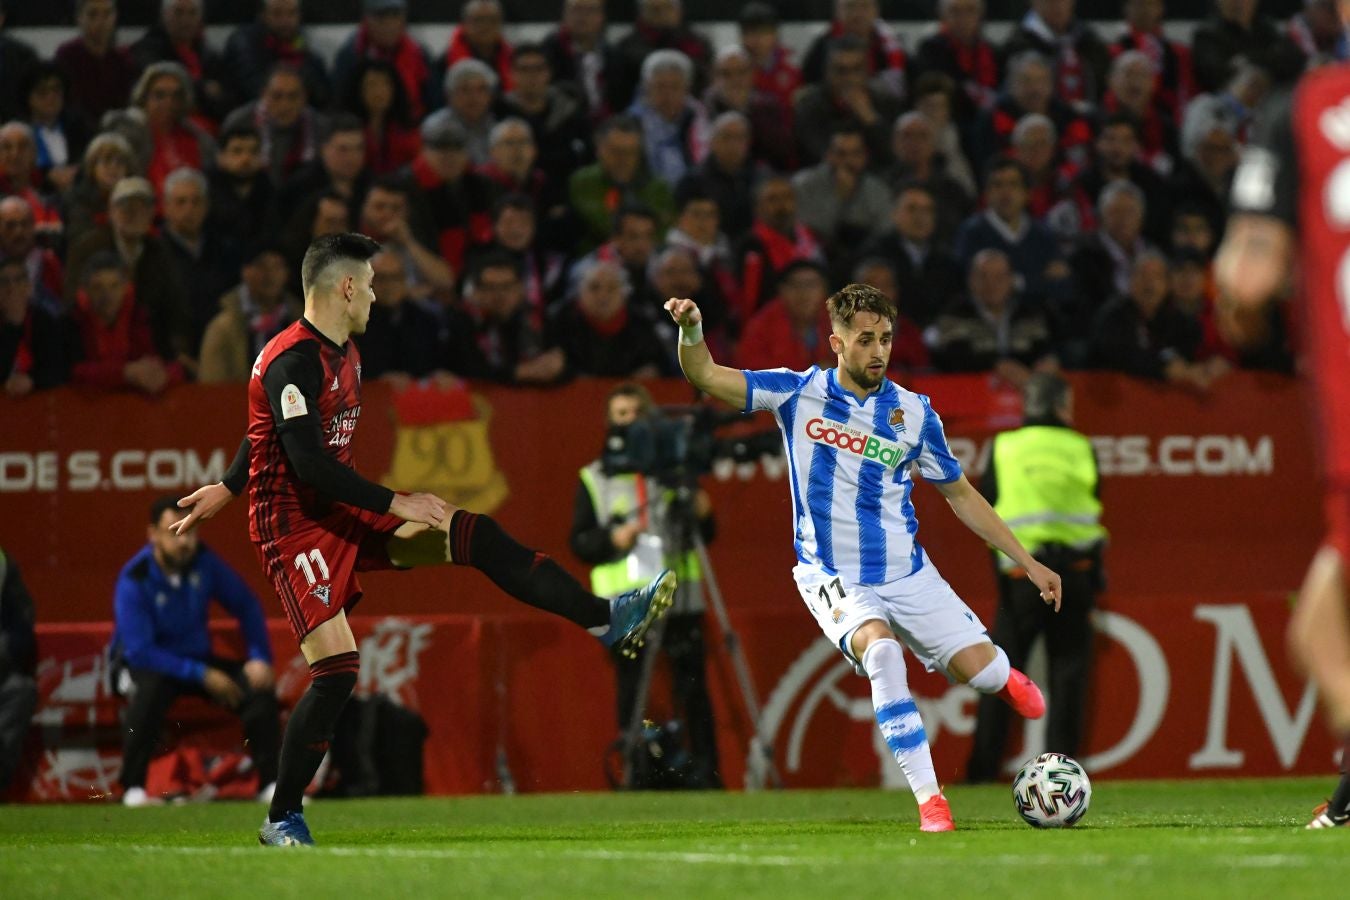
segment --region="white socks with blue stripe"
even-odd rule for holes
[[[900,644],[893,637],[873,641],[862,656],[862,664],[871,682],[873,702],[879,728],[883,737],[903,770],[919,805],[940,793],[926,735],[920,715],[908,688],[905,662]]]
[[[1001,691],[1008,682],[1011,669],[1009,660],[1005,652],[1002,648],[995,645],[995,658],[990,663],[967,682],[970,687],[984,694],[996,694]]]

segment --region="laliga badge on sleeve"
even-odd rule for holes
[[[283,420],[306,415],[308,411],[304,397],[293,384],[286,384],[281,393],[281,405]]]

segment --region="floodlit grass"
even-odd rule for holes
[[[1330,778],[1165,782],[1097,782],[1087,818],[1072,830],[1036,832],[1017,818],[1006,786],[952,787],[947,792],[960,830],[953,834],[921,834],[913,801],[904,792],[856,791],[714,794],[546,795],[316,802],[305,814],[320,846],[310,851],[257,847],[255,834],[265,811],[260,805],[231,803],[131,810],[102,804],[0,808],[0,897],[194,898],[213,897],[499,897],[711,897],[964,898],[1342,897],[1350,830],[1304,832],[1310,809],[1335,783]]]

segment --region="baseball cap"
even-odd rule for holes
[[[406,13],[406,0],[363,0],[363,10],[366,15],[377,15],[392,12],[402,12]]]
[[[149,181],[143,177],[137,176],[129,176],[121,179],[117,182],[110,196],[110,204],[116,204],[128,199],[139,197],[153,203],[156,198],[155,192]]]
[[[461,125],[452,119],[446,111],[441,111],[430,116],[423,121],[420,131],[423,144],[434,149],[463,149],[467,143],[467,134]]]

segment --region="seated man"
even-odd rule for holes
[[[118,576],[114,602],[114,632],[110,653],[113,691],[130,700],[125,716],[124,759],[120,778],[125,806],[145,806],[161,802],[144,791],[147,768],[165,715],[174,699],[185,692],[204,696],[236,712],[242,720],[249,752],[259,773],[260,799],[268,803],[277,772],[280,730],[269,636],[259,600],[235,572],[192,533],[179,536],[169,528],[182,517],[174,498],[162,497],[150,506],[149,542],[127,564]],[[247,655],[244,661],[214,657],[208,627],[208,603],[214,598],[238,620]]]

